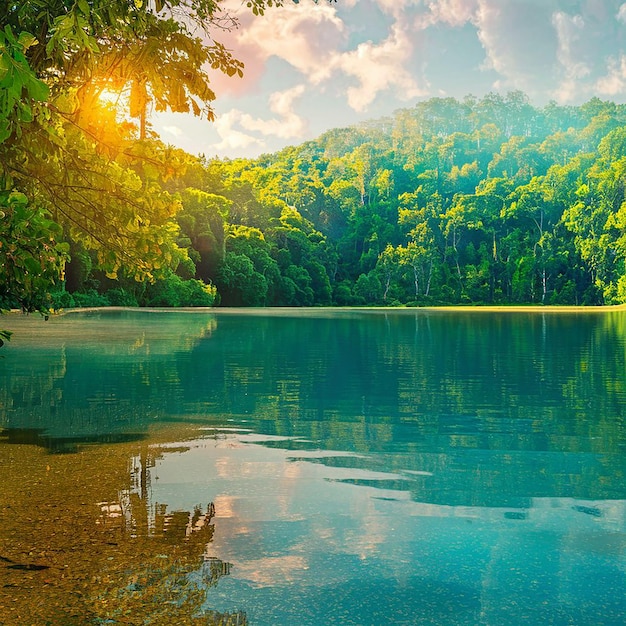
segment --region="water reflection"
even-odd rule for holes
[[[32,442],[59,451],[73,451],[76,443],[92,441],[113,441],[117,438],[140,438],[150,424],[170,417],[168,411],[177,398],[176,390],[182,386],[175,363],[178,354],[186,355],[197,343],[211,336],[216,324],[212,314],[171,313],[170,314],[112,312],[78,313],[47,321],[19,316],[7,316],[3,326],[16,330],[14,340],[0,360],[0,427],[4,427],[10,437],[34,436]]]
[[[1,624],[96,624],[113,623],[136,624],[227,624],[247,626],[247,616],[242,610],[222,611],[202,608],[208,590],[230,573],[231,564],[217,557],[213,549],[216,510],[213,503],[193,505],[185,509],[172,507],[151,497],[151,470],[163,455],[160,444],[142,444],[138,454],[132,454],[137,444],[120,444],[112,448],[97,446],[74,455],[46,456],[31,446],[0,444],[0,465],[4,483],[0,491],[0,604],[3,608]]]
[[[122,610],[142,616],[150,605],[163,605],[165,624],[177,610],[209,619],[246,619],[255,624],[383,624],[623,624],[626,613],[626,380],[626,313],[557,314],[424,312],[221,311],[198,313],[101,313],[56,319],[46,323],[14,322],[15,337],[0,363],[0,453],[15,458],[1,495],[12,509],[0,507],[2,552],[14,564],[48,564],[55,573],[58,561],[26,559],[31,549],[12,516],[26,526],[35,506],[11,485],[26,483],[44,508],[52,505],[41,491],[51,476],[44,466],[25,464],[19,477],[13,472],[31,443],[68,455],[42,455],[50,466],[64,468],[66,491],[79,474],[77,498],[60,489],[49,491],[73,514],[67,525],[91,529],[75,546],[75,553],[96,554],[80,573],[88,581],[83,610],[121,620]],[[172,422],[195,423],[194,436],[153,441],[154,429]],[[109,471],[102,451],[128,451]],[[84,445],[103,440],[120,442],[106,447]],[[3,573],[41,575],[6,567]],[[53,552],[60,545],[43,532]],[[80,486],[89,478],[101,487]]]
[[[626,614],[626,599],[622,591],[626,582],[626,501],[588,501],[571,498],[531,498],[525,508],[449,505],[414,501],[399,488],[408,477],[364,470],[355,471],[346,464],[311,463],[317,453],[310,451],[297,458],[276,445],[280,439],[239,432],[206,430],[204,438],[186,443],[187,450],[161,457],[154,468],[153,499],[174,501],[182,509],[199,493],[210,493],[216,505],[214,551],[233,565],[229,576],[209,591],[205,605],[224,611],[244,605],[252,624],[288,624],[353,623],[373,626],[381,623],[446,625],[457,624],[621,624]],[[324,460],[355,458],[354,454],[327,455]]]
[[[531,497],[623,498],[625,494],[626,402],[625,313],[550,315],[531,314],[429,313],[407,311],[396,313],[229,313],[96,313],[40,322],[30,335],[18,328],[15,343],[0,362],[0,421],[9,440],[31,440],[56,451],[75,450],[78,442],[140,438],[150,424],[174,420],[245,427],[259,433],[297,438],[272,445],[357,452],[361,456],[332,459],[328,463],[349,463],[352,469],[383,470],[414,476],[398,485],[416,500],[445,504],[526,506]]]

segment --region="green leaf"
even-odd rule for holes
[[[26,82],[26,87],[31,98],[37,101],[44,102],[48,99],[50,92],[48,85],[42,81],[32,76],[29,76]]]
[[[13,191],[9,196],[8,203],[14,206],[22,208],[26,207],[28,204],[28,197],[24,193]]]
[[[11,133],[11,125],[9,121],[5,119],[0,119],[0,144],[10,137]]]
[[[36,276],[40,275],[42,272],[42,267],[39,261],[31,256],[25,256],[23,265],[28,272]]]
[[[0,82],[4,79],[8,72],[10,68],[11,63],[7,53],[3,51],[0,55]]]
[[[28,123],[33,122],[33,115],[32,108],[25,104],[20,104],[18,112],[18,118],[21,122]]]
[[[11,25],[6,25],[4,29],[4,33],[7,41],[10,43],[14,44],[16,43],[16,39],[10,26]]]
[[[36,37],[29,33],[24,31],[25,32],[21,32],[18,38],[18,44],[25,50],[39,42]]]

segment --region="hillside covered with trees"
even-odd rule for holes
[[[1,2],[0,59],[0,309],[17,308],[29,311],[100,305],[182,306],[282,306],[484,304],[609,304],[626,302],[626,126],[626,107],[594,98],[582,106],[533,106],[523,93],[429,99],[384,119],[328,132],[314,140],[251,160],[202,159],[162,143],[150,128],[149,110],[189,112],[211,120],[214,95],[206,69],[240,75],[243,66],[214,36],[237,25],[218,0],[162,0],[152,3],[100,0],[34,2]],[[259,15],[282,0],[250,0],[249,9]]]
[[[211,120],[214,95],[207,70],[241,75],[242,65],[214,36],[238,25],[218,0],[161,0],[153,4],[120,0],[35,1],[7,5],[0,17],[0,307],[37,311],[89,305],[192,306],[287,306],[477,304],[610,304],[626,302],[626,210],[624,186],[626,167],[626,106],[594,99],[581,106],[533,106],[523,93],[429,99],[384,119],[328,132],[312,141],[252,160],[200,159],[163,143],[150,128],[150,110],[188,112]],[[250,10],[258,15],[283,4],[282,0],[250,0]]]
[[[488,304],[606,304],[626,302],[626,211],[624,184],[626,180],[626,106],[594,99],[579,107],[559,106],[533,107],[523,93],[513,92],[504,97],[493,93],[481,99],[431,99],[388,118],[349,128],[332,130],[313,141],[253,160],[197,160],[179,153],[184,169],[164,182],[164,189],[181,203],[170,224],[172,244],[187,255],[171,275],[154,283],[139,283],[121,266],[116,279],[107,278],[94,256],[73,240],[64,293],[53,293],[54,306],[83,303],[160,305],[207,304],[201,290],[191,294],[189,285],[210,285],[215,302],[231,306],[259,306]]]

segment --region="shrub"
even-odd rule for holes
[[[140,305],[151,307],[161,307],[214,306],[217,295],[217,289],[212,285],[208,285],[197,279],[184,280],[175,274],[170,274],[165,278],[147,286]]]
[[[111,305],[109,299],[104,295],[99,294],[95,289],[91,289],[84,292],[76,292],[72,295],[76,306],[84,308],[87,307],[102,307]]]
[[[138,303],[137,298],[130,292],[123,288],[115,288],[108,290],[105,294],[112,306],[138,307]]]
[[[76,306],[75,300],[71,293],[64,291],[59,291],[55,292],[50,292],[50,308],[53,310],[57,310],[67,308],[72,308]]]

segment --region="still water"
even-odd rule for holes
[[[399,310],[288,310],[118,311],[74,313],[48,320],[7,315],[0,324],[16,333],[0,355],[0,624],[230,624],[264,626],[381,625],[626,625],[626,312],[515,312]]]

